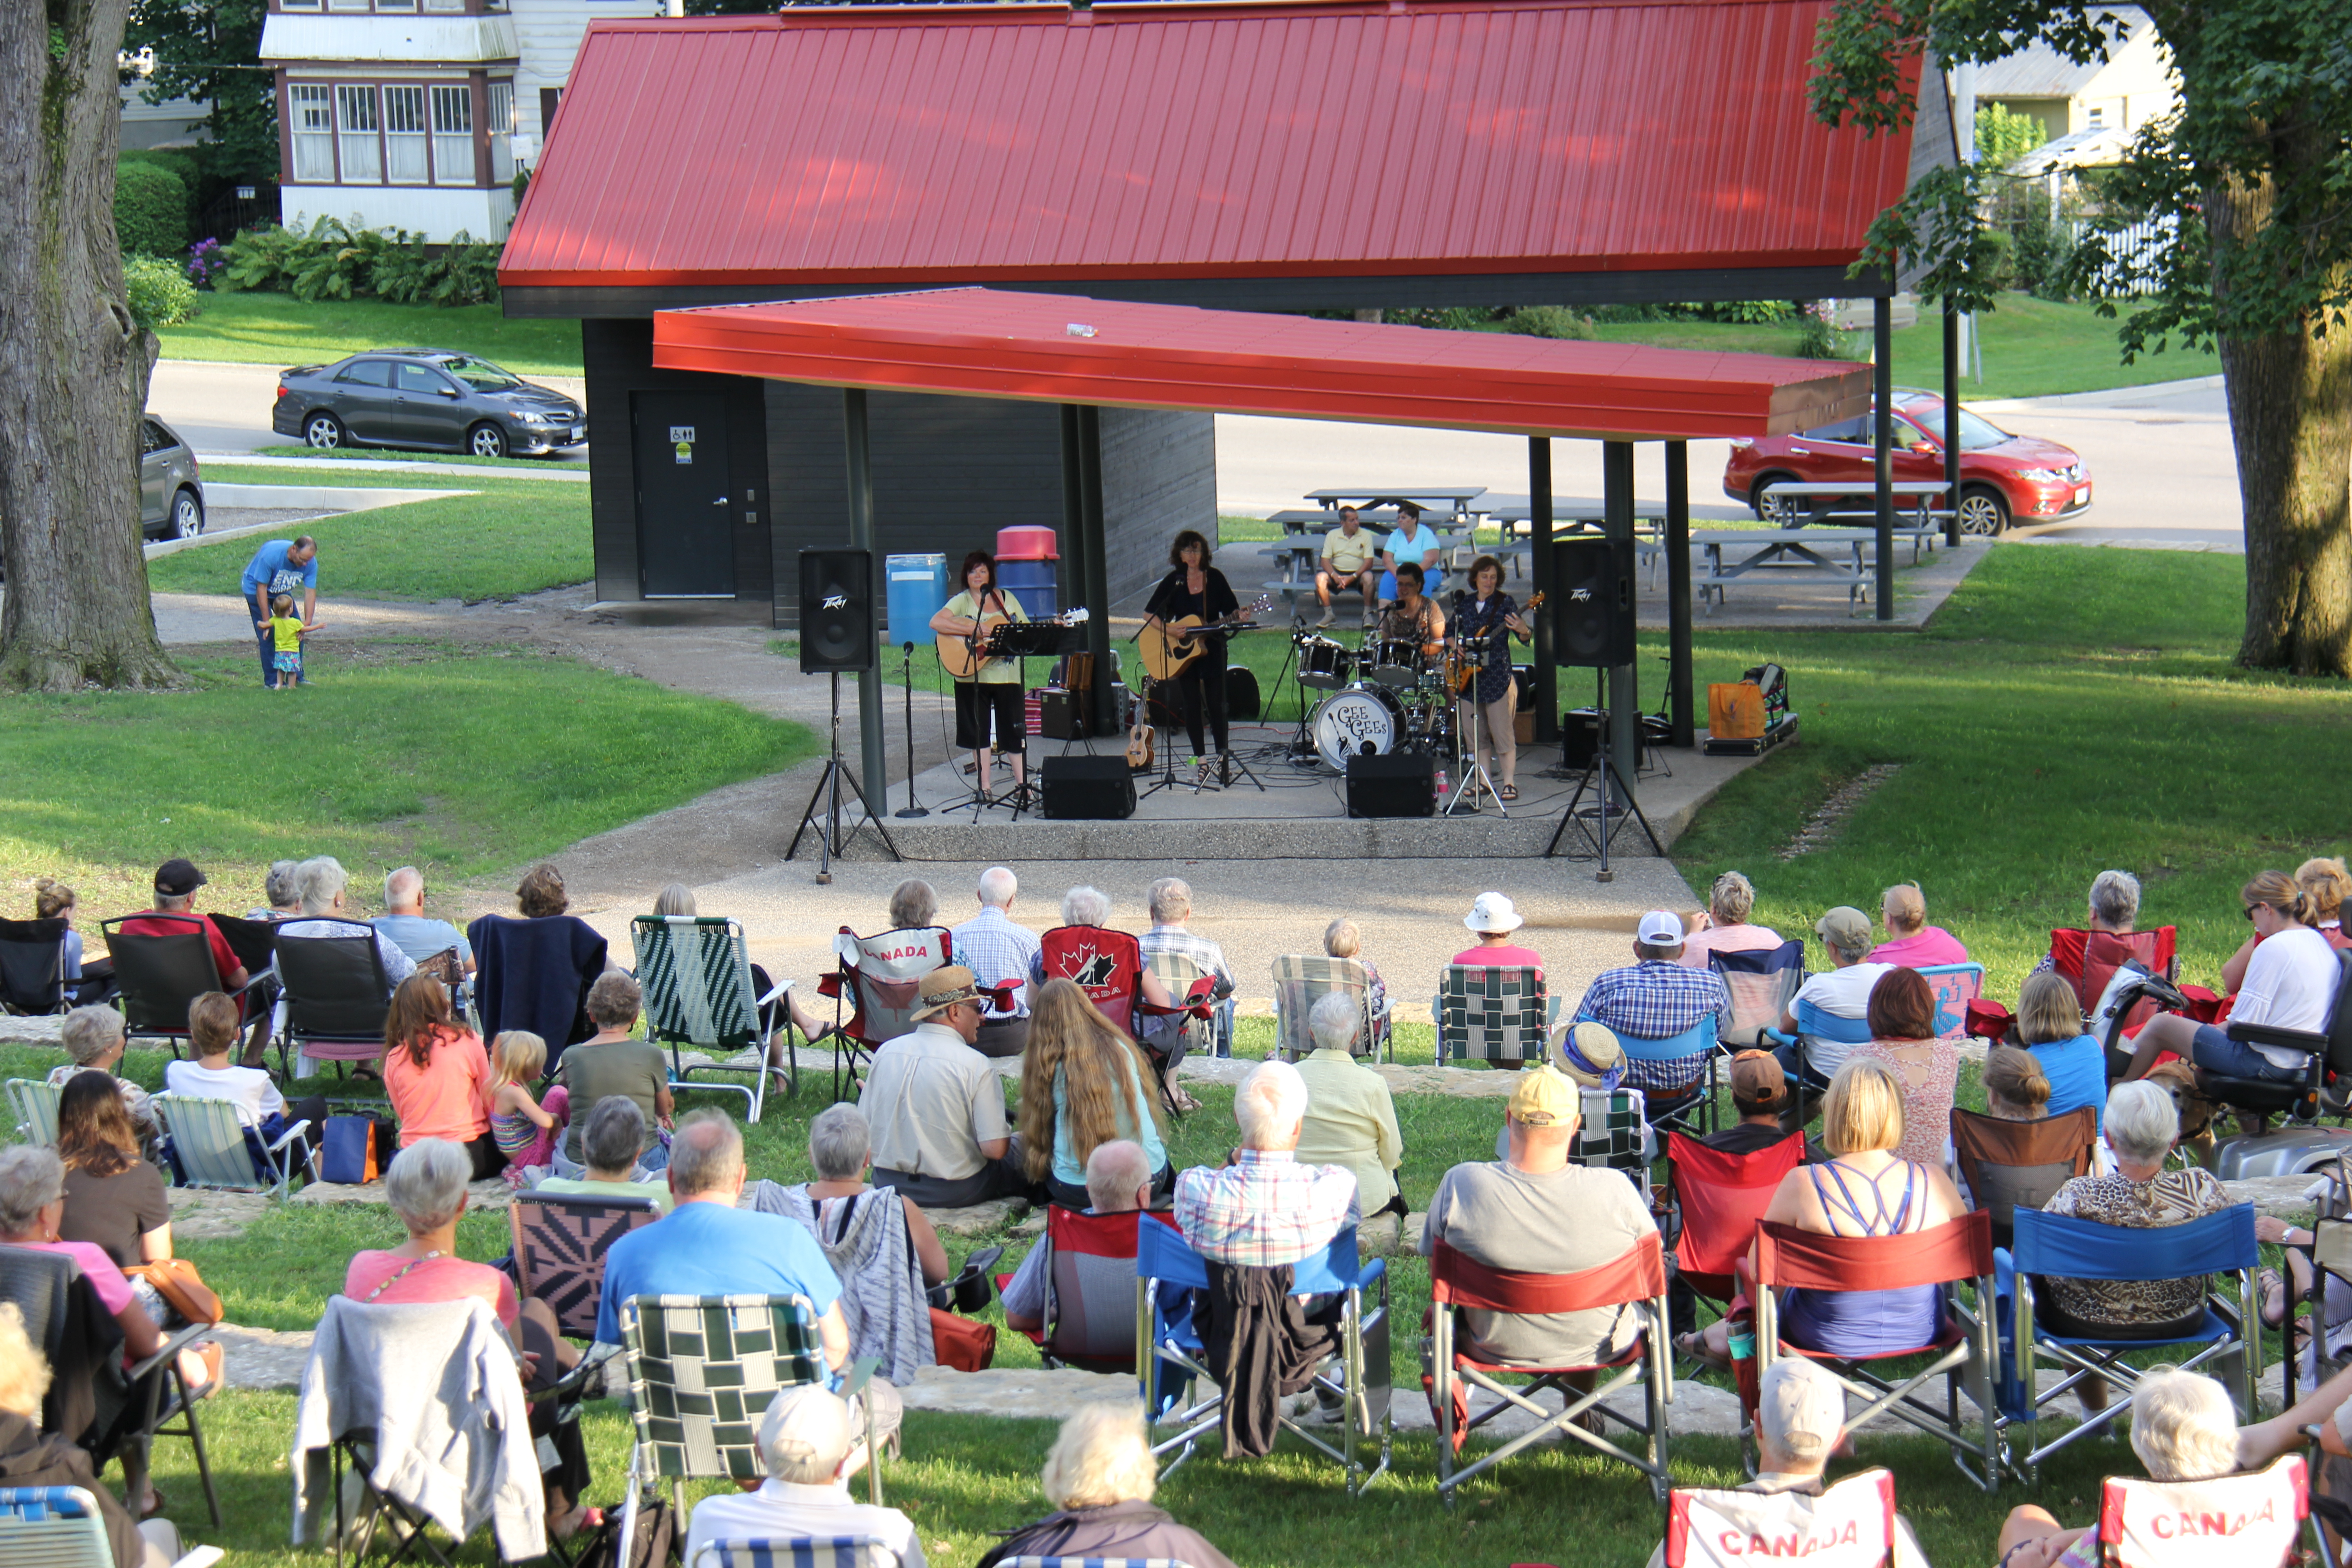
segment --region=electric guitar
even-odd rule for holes
[[[944,633],[935,634],[939,664],[952,680],[971,680],[991,665],[1009,662],[1009,657],[986,653],[998,627],[1009,624],[1066,628],[1081,626],[1089,618],[1087,610],[1076,607],[1067,616],[1015,623],[1000,609],[992,609],[978,617],[978,629],[971,635]]]
[[[1207,652],[1206,634],[1232,628],[1273,607],[1272,595],[1261,595],[1255,602],[1215,622],[1204,623],[1198,616],[1185,616],[1155,630],[1147,626],[1139,636],[1139,650],[1147,671],[1153,680],[1171,680]]]
[[[1450,689],[1457,696],[1468,692],[1473,687],[1482,665],[1463,657],[1448,655]],[[1538,591],[1517,614],[1523,619],[1533,615],[1544,603],[1547,595]],[[1508,627],[1505,626],[1496,629],[1504,635],[1508,636]]]

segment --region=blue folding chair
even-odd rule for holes
[[[1865,1044],[1873,1037],[1866,1019],[1851,1019],[1827,1013],[1810,1001],[1799,1001],[1794,1007],[1799,1029],[1793,1036],[1775,1028],[1765,1030],[1759,1039],[1766,1047],[1794,1047],[1797,1068],[1786,1074],[1792,1097],[1793,1125],[1801,1127],[1811,1116],[1805,1107],[1808,1094],[1817,1097],[1824,1091],[1831,1075],[1814,1070],[1807,1057],[1807,1047],[1816,1040],[1849,1046]]]
[[[1717,1015],[1708,1015],[1690,1028],[1676,1036],[1653,1039],[1633,1036],[1611,1026],[1626,1058],[1645,1061],[1673,1061],[1704,1057],[1704,1062],[1697,1078],[1683,1089],[1643,1089],[1648,1125],[1681,1127],[1695,1110],[1713,1111],[1716,1083],[1715,1067],[1719,1049]],[[1580,1012],[1574,1022],[1598,1022]]]
[[[114,1568],[113,1552],[95,1496],[79,1487],[0,1488],[0,1560],[16,1568]]]
[[[1340,1394],[1348,1410],[1334,1444],[1282,1412],[1278,1424],[1343,1468],[1349,1495],[1358,1498],[1390,1467],[1393,1431],[1388,1279],[1384,1258],[1359,1261],[1356,1231],[1353,1226],[1341,1230],[1325,1250],[1295,1265],[1293,1296],[1343,1296],[1338,1369],[1318,1371],[1314,1385]],[[1153,1447],[1155,1457],[1176,1451],[1163,1476],[1192,1458],[1201,1437],[1222,1426],[1223,1394],[1187,1405],[1193,1380],[1215,1377],[1205,1363],[1205,1334],[1195,1310],[1210,1287],[1206,1262],[1172,1226],[1139,1225],[1136,1264],[1138,1325],[1137,1373],[1148,1409],[1180,1430]],[[1359,1451],[1359,1443],[1377,1438],[1378,1464],[1369,1464]]]
[[[2022,1442],[2009,1444],[2011,1471],[2031,1482],[2040,1461],[2103,1427],[2129,1405],[2129,1395],[2142,1373],[2120,1358],[2167,1344],[2199,1346],[2188,1359],[2171,1363],[2180,1370],[2195,1370],[2212,1361],[2235,1360],[2234,1375],[2226,1379],[2242,1422],[2255,1415],[2255,1380],[2261,1364],[2259,1316],[2210,1298],[2195,1328],[2175,1340],[2116,1339],[2053,1333],[2035,1320],[2035,1279],[2042,1277],[2127,1282],[2200,1278],[2230,1271],[2239,1277],[2242,1302],[2258,1301],[2254,1275],[2260,1262],[2252,1205],[2242,1204],[2182,1225],[2155,1227],[2122,1227],[2021,1207],[2014,1214],[2014,1247],[1994,1252],[1996,1295],[2009,1304],[1996,1314],[2001,1327],[1999,1401],[2002,1423],[2023,1428]],[[2032,1447],[2032,1429],[2041,1408],[2094,1377],[2116,1392],[2106,1408],[2043,1447]],[[2067,1373],[2061,1382],[2044,1393],[2034,1389],[2036,1366],[2045,1357]]]

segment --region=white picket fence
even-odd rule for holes
[[[2132,258],[2136,263],[2154,259],[2151,253],[2173,243],[2176,226],[2173,218],[2168,215],[2143,221],[2106,236],[2106,245],[2112,257]],[[2146,277],[2126,279],[2116,278],[2117,269],[2110,268],[2101,280],[2103,293],[2141,295],[2156,292],[2157,285]],[[2078,244],[2089,228],[2087,222],[2077,220],[2071,226]]]

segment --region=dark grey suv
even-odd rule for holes
[[[273,430],[320,448],[359,446],[454,450],[488,458],[550,453],[586,442],[587,416],[578,403],[562,394],[524,381],[485,359],[448,351],[415,348],[371,351],[327,364],[282,371],[272,416]]]
[[[141,518],[142,536],[170,539],[194,538],[205,531],[205,514],[203,487],[196,456],[177,433],[161,420],[150,416],[142,417],[141,432]]]

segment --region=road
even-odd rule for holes
[[[1969,405],[1999,425],[2064,442],[2084,456],[2096,486],[2095,509],[2081,521],[2022,531],[2043,542],[2242,552],[2234,460],[2219,377],[2118,390]],[[1219,510],[1230,515],[1259,515],[1300,504],[1304,491],[1355,479],[1398,484],[1480,483],[1498,492],[1527,493],[1527,442],[1517,437],[1223,415],[1217,417]],[[278,367],[165,360],[155,371],[149,406],[204,452],[240,452],[284,443],[268,426]],[[1601,486],[1599,442],[1564,440],[1554,443],[1555,494],[1597,507]],[[1699,440],[1689,447],[1693,507],[1700,518],[1744,514],[1720,494],[1728,443]],[[1653,504],[1664,497],[1664,450],[1654,443],[1636,446],[1636,495]],[[574,378],[532,378],[584,399],[584,386]]]

